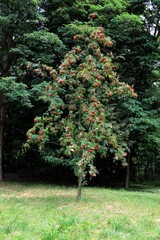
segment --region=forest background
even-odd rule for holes
[[[24,149],[27,131],[34,126],[34,119],[44,113],[48,107],[48,103],[42,99],[42,92],[46,90],[53,80],[49,72],[54,69],[58,70],[66,55],[75,45],[74,36],[84,33],[84,28],[95,30],[102,26],[104,34],[112,40],[112,46],[103,51],[111,57],[120,79],[133,88],[137,95],[136,99],[124,97],[113,99],[106,104],[109,110],[109,120],[113,127],[113,131],[118,137],[118,142],[122,142],[127,153],[126,166],[119,161],[113,161],[113,145],[109,144],[106,151],[106,155],[95,154],[94,164],[98,172],[97,176],[91,180],[90,184],[96,184],[106,186],[121,185],[125,183],[128,188],[129,172],[131,181],[138,181],[146,179],[158,180],[160,173],[160,93],[159,85],[160,73],[159,55],[160,31],[160,4],[158,0],[147,1],[139,0],[134,1],[128,0],[103,0],[69,1],[65,0],[47,1],[23,1],[1,0],[1,59],[0,98],[0,180],[8,173],[18,173],[19,177],[30,177],[58,181],[62,183],[76,183],[73,170],[71,164],[62,164],[61,158],[50,157],[53,150],[58,149],[57,139],[54,139],[54,143],[40,154],[37,147],[33,145],[28,151]],[[88,172],[85,177],[89,179]]]

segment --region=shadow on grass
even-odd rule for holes
[[[43,177],[42,175],[38,176],[20,176],[16,174],[10,174],[6,175],[3,182],[6,183],[11,184],[19,184],[22,186],[53,186],[57,188],[77,188],[77,179],[75,178],[70,181],[71,180],[55,179],[53,176],[53,179],[49,179],[45,176]],[[157,193],[155,194],[160,193],[160,180],[156,180],[158,181],[152,181],[141,183],[142,184],[132,182],[127,190],[129,192],[140,192]],[[86,187],[93,188],[99,188],[117,190],[123,190],[125,189],[122,183],[115,183],[111,186],[108,184],[105,185],[93,184],[88,181],[88,185],[85,185],[84,188]]]
[[[144,184],[131,184],[128,190],[126,191],[141,192],[156,193],[160,193],[160,184],[158,187],[156,183],[156,185]]]

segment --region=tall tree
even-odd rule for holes
[[[20,93],[22,98],[24,93],[20,83],[19,88],[15,88],[10,87],[14,85],[18,86],[20,69],[22,65],[32,62],[33,64],[37,64],[41,62],[48,63],[54,65],[58,60],[59,62],[59,57],[63,55],[65,48],[63,44],[55,34],[49,33],[43,29],[43,25],[45,21],[45,19],[42,14],[41,4],[42,0],[30,1],[31,2],[23,1],[15,1],[17,2],[11,0],[7,1],[2,0],[0,4],[1,6],[1,15],[0,19],[1,29],[1,66],[0,93],[0,160],[0,181],[2,178],[2,156],[3,134],[3,123],[5,111],[4,112],[4,107],[7,102],[8,97],[14,100],[16,100],[15,89],[18,89],[17,97]],[[54,51],[50,53],[53,48],[54,46]],[[6,87],[9,85],[8,92]],[[43,57],[45,53],[45,58]]]
[[[125,99],[128,97],[135,97],[136,95],[130,86],[120,81],[118,76],[115,71],[116,66],[112,63],[111,54],[106,53],[112,44],[110,38],[105,36],[102,27],[97,29],[89,26],[81,26],[79,29],[80,34],[74,36],[74,40],[77,44],[72,50],[68,52],[62,64],[61,64],[58,72],[50,68],[50,74],[53,79],[49,85],[44,89],[40,98],[49,103],[47,111],[41,116],[37,116],[34,121],[34,127],[29,130],[27,135],[28,139],[25,145],[27,147],[33,144],[38,145],[39,149],[47,160],[53,163],[60,163],[68,165],[72,167],[76,176],[78,177],[78,190],[77,199],[80,200],[81,196],[81,187],[88,171],[91,177],[96,176],[97,171],[94,165],[94,160],[97,153],[105,157],[110,151],[115,161],[122,161],[122,165],[126,165],[125,158],[127,154],[126,143],[120,135],[116,133],[114,123],[110,121],[109,112],[111,113],[110,103],[115,98]],[[58,150],[53,147],[56,139]]]
[[[37,9],[41,1],[31,1],[30,3],[18,1],[17,2],[13,1],[4,1],[2,0],[0,4],[1,6],[1,16],[0,20],[1,26],[1,63],[1,82],[4,82],[4,77],[8,77],[10,74],[11,68],[13,68],[13,65],[17,58],[17,53],[11,51],[11,49],[16,47],[19,41],[21,40],[24,33],[32,31],[37,25],[42,18],[38,12]],[[3,177],[2,170],[2,156],[3,134],[3,126],[4,112],[5,96],[2,90],[0,92],[0,101],[1,99],[0,106],[0,170],[0,181]],[[35,23],[36,20],[36,25]]]

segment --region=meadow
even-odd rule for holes
[[[92,187],[84,187],[82,193],[82,198],[80,202],[76,202],[76,195],[77,191],[76,187],[59,186],[47,184],[28,184],[20,183],[4,182],[0,184],[0,239],[5,240],[101,240],[105,239],[114,240],[119,240],[123,239],[132,240],[160,240],[160,187],[149,187],[145,186],[140,188],[132,188],[128,191],[121,189],[98,188]]]

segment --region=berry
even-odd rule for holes
[[[80,96],[78,96],[78,100],[81,101],[82,99],[82,97]]]
[[[97,16],[95,15],[97,14],[93,13],[89,16],[93,19]]]

